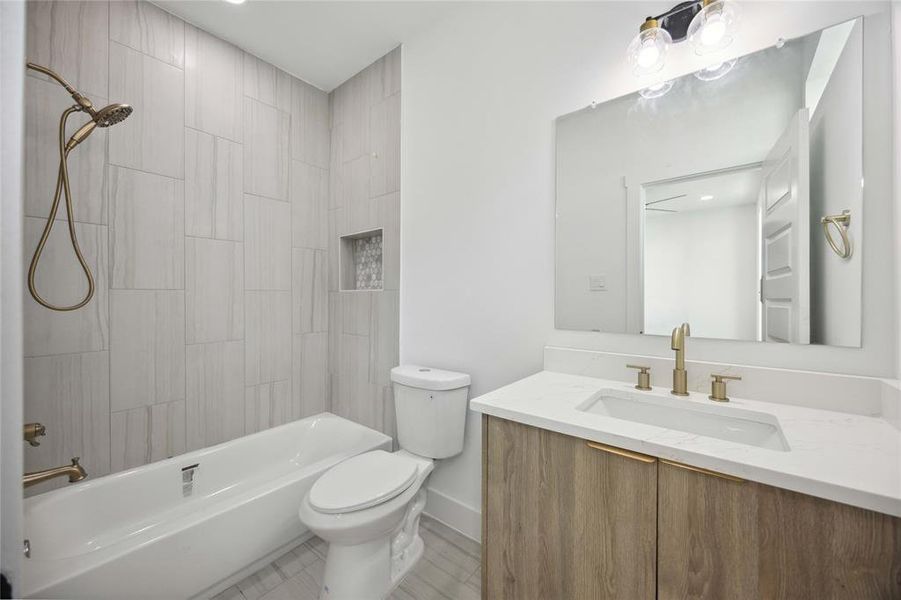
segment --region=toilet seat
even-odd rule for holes
[[[400,495],[412,485],[418,474],[417,462],[404,454],[375,450],[348,459],[331,468],[316,481],[309,492],[309,505],[318,512],[329,514],[340,514],[358,511],[384,503]]]

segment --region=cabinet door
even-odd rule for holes
[[[869,600],[901,598],[901,519],[777,488],[749,482],[736,481],[661,461],[658,465],[658,599],[663,600],[702,599]]]
[[[626,452],[624,456],[591,447],[583,440],[487,416],[483,421],[484,433],[483,597],[496,600],[559,599],[654,599],[656,591],[655,568],[656,548],[656,459]]]

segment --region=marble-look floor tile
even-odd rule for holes
[[[249,193],[284,201],[288,201],[288,185],[290,165],[290,119],[289,114],[274,107],[245,96],[244,121],[244,190]]]
[[[293,310],[293,333],[326,332],[328,327],[327,253],[322,250],[312,250],[301,248],[294,248],[292,254],[293,284],[292,288]]]
[[[184,184],[180,180],[126,168],[111,166],[109,172],[111,201],[110,206],[110,239],[111,287],[117,289],[184,289]]]
[[[275,107],[283,111],[291,110],[292,77],[274,66],[250,54],[244,52],[244,92],[246,96]]]
[[[290,290],[292,281],[291,264],[291,230],[290,207],[288,203],[248,194],[245,197],[245,212],[244,221],[245,227],[244,242],[246,272],[245,279],[246,290]]]
[[[185,64],[186,126],[238,142],[243,140],[244,92],[244,65],[243,52],[233,45],[190,25],[185,26]]]
[[[24,356],[37,356],[106,350],[108,346],[108,271],[107,226],[76,223],[75,229],[80,248],[91,271],[95,284],[94,296],[87,305],[75,311],[63,312],[52,311],[38,304],[26,290],[24,294]],[[81,302],[89,288],[84,273],[73,252],[66,223],[55,222],[36,271],[35,282],[39,294],[51,304],[66,306]],[[24,268],[26,272],[46,222],[43,218],[24,218]]]
[[[244,252],[243,243],[190,237],[185,240],[186,248],[186,340],[187,344],[244,339]]]
[[[174,402],[141,407],[111,413],[111,470],[115,472],[176,456],[185,452],[185,401]]]
[[[328,217],[328,171],[317,167],[307,165],[298,161],[292,161],[291,186],[290,196],[292,208],[293,247],[327,249]]]
[[[113,164],[180,179],[184,179],[184,127],[185,117],[184,74],[182,70],[115,42],[110,42],[110,101],[127,103],[133,106],[134,112],[125,120],[109,129],[109,162]]]
[[[370,181],[369,192],[371,197],[381,196],[387,193],[399,191],[400,187],[401,98],[400,94],[395,94],[372,106],[370,120],[370,140],[371,144],[370,165]]]
[[[235,584],[212,597],[211,600],[246,600],[244,596]]]
[[[329,118],[328,95],[324,92],[302,81],[294,79],[292,89],[291,117],[292,121],[292,157],[296,160],[324,169],[328,169],[330,157],[329,150]]]
[[[259,571],[238,582],[236,586],[242,593],[246,600],[256,600],[261,597],[267,592],[278,586],[284,580],[279,573],[272,565],[268,565]]]
[[[25,182],[24,209],[27,216],[46,218],[49,214],[55,192],[59,169],[58,124],[61,113],[72,104],[72,99],[59,85],[29,76],[25,81],[25,161],[24,172]],[[107,148],[107,129],[98,128],[69,155],[68,168],[76,222],[107,224],[107,202],[108,198],[106,174]],[[77,113],[70,118],[69,134],[86,119]],[[63,195],[56,219],[67,220]],[[94,97],[93,101],[100,105],[106,105],[106,98]]]
[[[87,1],[63,2],[26,2],[27,15],[26,54],[28,61],[53,69],[77,89],[88,95],[108,96],[108,51],[109,11],[107,2]],[[46,76],[28,70],[29,75],[48,80]]]
[[[293,387],[295,414],[295,418],[301,418],[330,410],[329,396],[328,343],[329,337],[327,333],[311,333],[295,335],[293,343]]]
[[[92,478],[110,473],[110,442],[109,357],[107,352],[93,352],[24,359],[24,422],[41,422],[47,429],[47,435],[40,440],[40,444],[24,453],[25,471],[33,471],[67,464],[72,457],[80,456],[82,465]],[[65,486],[65,479],[57,479],[26,489],[26,496]]]
[[[112,290],[110,305],[110,369],[112,410],[117,411],[185,399],[185,330],[184,291]]]
[[[186,154],[185,177],[185,233],[192,236],[243,241],[244,215],[243,170],[243,148],[240,144],[193,129],[185,128],[185,150]]]
[[[246,291],[245,296],[245,364],[246,382],[248,386],[266,382],[287,380],[291,380],[291,292],[273,291]]]
[[[319,600],[320,595],[320,587],[308,571],[303,570],[288,579],[275,588],[265,594],[261,600]]]
[[[254,433],[292,421],[291,390],[291,383],[287,381],[276,381],[245,387],[244,422],[245,434]]]
[[[117,0],[110,2],[109,17],[109,36],[111,40],[130,47],[179,68],[184,68],[184,21],[149,2],[132,0]]]
[[[187,345],[186,354],[186,427],[187,449],[192,450],[207,447],[239,437],[245,434],[244,403],[244,341]]]

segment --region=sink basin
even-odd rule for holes
[[[601,390],[576,408],[581,411],[673,430],[779,451],[790,450],[776,418],[770,414],[722,405],[704,405],[672,397],[626,392],[618,390]]]

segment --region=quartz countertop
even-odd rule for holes
[[[603,389],[636,394],[633,385],[619,381],[543,371],[473,399],[470,408],[477,412],[588,440],[607,444],[830,500],[901,517],[901,432],[886,419],[790,405],[731,397],[727,406],[763,413],[777,419],[789,448],[785,451],[769,449],[577,410]],[[636,392],[679,403],[715,404],[704,394],[693,392],[687,397],[675,397],[665,388],[656,387],[647,392]]]

